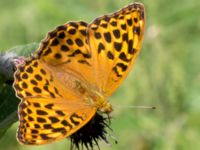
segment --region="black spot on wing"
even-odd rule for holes
[[[25,79],[29,78],[28,77],[28,76],[25,72],[23,75],[22,73],[22,78]]]
[[[118,29],[114,29],[116,30],[113,30],[113,35],[114,33],[115,38],[118,38],[116,39],[120,38],[120,31]]]
[[[114,68],[112,69],[116,75],[118,77],[122,77],[122,75],[120,75],[117,69],[117,66],[114,66],[116,67],[112,67]]]
[[[61,51],[62,51],[66,52],[70,50],[68,46],[65,45],[61,45]]]
[[[46,121],[46,119],[39,117],[37,117],[37,121],[40,123],[45,123]]]
[[[139,36],[140,34],[140,27],[138,27],[134,26],[133,28],[133,32]]]
[[[52,123],[56,123],[59,122],[59,119],[55,117],[51,116],[50,115],[49,119]]]
[[[126,65],[122,63],[118,63],[117,66],[121,68],[123,72],[127,70],[127,65]]]
[[[111,36],[110,32],[105,32],[104,34],[104,38],[109,44],[111,41]]]
[[[91,65],[85,60],[78,60],[79,63],[88,65],[89,66]]]
[[[49,138],[47,134],[40,134],[40,137],[44,140],[52,139],[50,137]]]
[[[37,81],[33,79],[29,81],[34,85],[38,85]]]
[[[45,111],[41,110],[36,110],[36,113],[39,115],[47,115],[49,114]]]
[[[37,93],[41,93],[42,92],[40,88],[36,87],[33,87],[33,91]]]
[[[56,113],[61,116],[65,116],[65,115],[62,111],[58,110],[57,109]]]
[[[65,34],[66,33],[62,32],[60,34],[59,32],[58,38],[63,39],[65,38]]]
[[[45,56],[51,53],[52,53],[52,52],[51,48],[47,48],[49,49],[45,50],[43,56]]]
[[[80,54],[85,58],[90,58],[91,56],[91,55],[87,53],[83,53],[80,49],[75,50],[72,54],[68,55],[70,57],[74,57],[79,54]]]
[[[78,46],[81,47],[84,45],[81,39],[79,38],[78,37],[75,41]]]
[[[86,36],[86,30],[79,30],[82,35],[85,36]]]
[[[126,30],[126,24],[122,24],[121,26],[122,30]]]
[[[130,58],[129,60],[124,52],[121,52],[119,56],[120,59],[125,62],[130,62],[131,60]]]
[[[36,80],[41,81],[42,81],[42,76],[38,74],[37,74],[34,76]]]
[[[28,85],[24,82],[22,82],[22,88],[26,89],[27,87],[28,89]]]
[[[117,22],[116,21],[112,21],[110,24],[113,26],[117,26]]]
[[[107,53],[107,57],[112,60],[114,59],[114,56],[111,51],[108,51]]]
[[[73,45],[73,41],[71,39],[67,39],[67,41],[66,41],[68,45]]]
[[[132,18],[128,19],[127,20],[127,24],[130,26],[132,26]]]
[[[63,56],[59,53],[55,53],[54,57],[57,59],[61,59],[62,57]]]
[[[33,73],[33,69],[30,65],[26,70],[28,73]]]
[[[100,42],[98,46],[98,53],[99,53],[103,50],[105,50],[105,46]]]
[[[117,52],[121,51],[122,45],[122,43],[116,42],[114,42],[114,46],[115,50],[119,51]]]
[[[96,39],[100,39],[101,38],[101,34],[99,32],[95,32],[95,34],[94,34]]]
[[[70,29],[68,32],[69,34],[74,35],[76,33],[76,29]]]
[[[55,46],[59,45],[59,41],[56,37],[55,40],[54,38],[51,44],[51,46]]]
[[[74,127],[66,120],[62,120],[61,123],[62,125],[67,126],[68,126],[70,129]]]
[[[46,108],[51,109],[53,109],[51,108],[55,105],[53,104],[49,104],[45,105]]]

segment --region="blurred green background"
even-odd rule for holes
[[[137,60],[136,64],[126,80],[117,91],[110,99],[111,103],[120,107],[114,107],[112,126],[114,131],[114,135],[119,142],[116,146],[110,137],[112,146],[106,144],[102,142],[100,145],[102,150],[152,150],[200,150],[200,8],[200,0],[175,0],[171,1],[165,0],[157,0],[151,1],[147,0],[143,2],[146,9],[147,20],[145,37],[142,52]],[[90,22],[97,17],[115,11],[132,2],[128,0],[36,0],[32,1],[22,0],[0,0],[0,51],[9,49],[18,45],[28,44],[34,42],[38,43],[45,37],[46,33],[55,27],[71,20],[81,20]],[[0,149],[5,150],[41,150],[68,149],[70,144],[68,140],[64,140],[51,145],[37,146],[21,146],[16,140],[15,136],[17,127],[16,122],[6,133],[0,141]],[[130,109],[122,105],[135,105],[156,106],[157,110],[143,109]]]

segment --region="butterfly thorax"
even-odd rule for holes
[[[95,89],[91,88],[90,88],[87,86],[82,83],[84,82],[80,82],[76,80],[75,83],[76,81],[76,88],[84,97],[84,101],[85,101],[90,104],[90,105],[95,107],[100,111],[104,113],[110,113],[112,111],[112,107],[111,105],[99,91]]]

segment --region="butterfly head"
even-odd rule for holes
[[[109,114],[112,110],[112,105],[105,100],[104,99],[104,103],[102,103],[100,110],[101,112]]]
[[[107,101],[103,95],[97,92],[95,92],[95,93],[92,97],[94,104],[97,108],[98,110],[104,113],[105,113],[109,114],[112,110],[112,105]]]

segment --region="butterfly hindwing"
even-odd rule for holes
[[[19,106],[19,120],[20,124],[17,133],[17,138],[19,142],[23,144],[36,145],[51,143],[62,139],[74,133],[88,122],[93,116],[96,112],[96,109],[85,105],[79,106],[77,108],[77,103],[67,103],[68,105],[65,104],[65,100],[60,98],[50,99],[47,100],[46,98],[37,97],[35,98],[26,98],[26,100],[21,102]]]
[[[66,137],[74,133],[83,126],[94,116],[96,112],[96,108],[90,105],[84,101],[85,96],[81,94],[77,88],[76,82],[80,82],[84,84],[80,77],[76,77],[76,74],[72,75],[68,72],[59,72],[59,70],[56,71],[47,64],[40,60],[32,58],[27,60],[23,64],[19,66],[15,74],[15,78],[14,87],[18,97],[22,99],[18,109],[19,119],[20,124],[18,130],[17,137],[20,142],[24,144],[44,144],[53,142]]]

